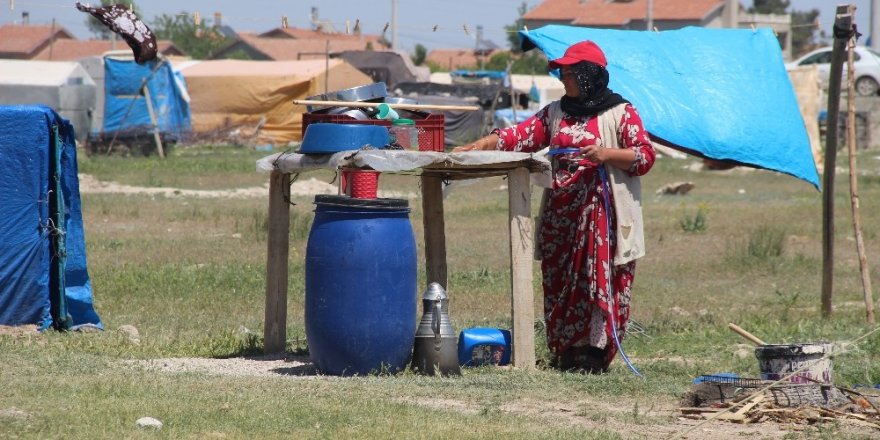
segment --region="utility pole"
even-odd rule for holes
[[[738,28],[739,22],[738,16],[739,8],[739,0],[725,0],[724,10],[722,14],[722,26],[725,28],[729,28],[734,29]]]
[[[392,45],[391,47],[392,51],[397,51],[398,47],[398,40],[397,17],[397,0],[391,0],[391,18],[392,40]]]
[[[651,31],[653,28],[653,6],[654,0],[648,0],[647,2],[646,21],[647,25],[646,26],[646,30]]]
[[[880,0],[871,0],[870,7],[870,47],[876,50],[880,50]]]

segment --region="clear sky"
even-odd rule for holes
[[[212,20],[215,12],[223,13],[223,22],[239,31],[262,32],[281,26],[282,16],[287,16],[290,26],[306,28],[310,26],[310,11],[312,6],[318,7],[318,19],[329,21],[341,31],[359,21],[364,33],[381,34],[385,24],[391,22],[392,0],[294,0],[290,1],[268,0],[135,0],[147,25],[151,24],[156,16],[163,14],[171,15],[185,11],[191,14],[198,11],[202,18]],[[418,43],[429,48],[469,48],[474,46],[477,26],[482,26],[484,37],[503,47],[508,47],[504,26],[512,24],[518,17],[518,8],[524,1],[530,9],[542,0],[397,0],[397,14],[399,47],[410,52]],[[0,0],[0,24],[20,22],[23,11],[29,12],[31,24],[51,24],[53,19],[81,39],[91,38],[85,23],[87,15],[75,9],[75,0]],[[829,35],[837,3],[848,3],[844,0],[791,0],[791,10],[819,9],[823,28]],[[856,21],[861,32],[867,36],[869,29],[870,0],[849,0],[857,6]],[[750,6],[753,0],[742,0],[743,6]],[[390,39],[392,35],[390,28],[385,35]]]

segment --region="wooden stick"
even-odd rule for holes
[[[757,345],[767,345],[766,343],[754,335],[733,323],[729,323],[728,326],[731,330],[753,343]]]
[[[821,314],[823,318],[830,318],[832,311],[834,251],[834,180],[835,176],[838,127],[842,71],[846,42],[844,38],[835,37],[833,42],[828,87],[828,97],[826,127],[826,136],[823,187],[822,191],[823,201],[823,255],[821,305]],[[834,29],[852,30],[854,5],[837,5]]]
[[[863,294],[866,307],[866,321],[871,327],[876,324],[870,276],[860,222],[859,196],[857,186],[856,163],[856,140],[854,66],[854,53],[855,38],[850,38],[848,46],[848,82],[847,86],[848,102],[847,125],[847,146],[849,158],[849,174],[852,220],[859,259],[859,265],[863,288]]]
[[[422,110],[438,110],[461,111],[477,111],[482,109],[478,106],[436,105],[428,104],[385,103],[388,107],[397,109]],[[313,100],[292,100],[295,105],[315,105],[328,106],[351,107],[378,107],[381,103],[375,103],[356,101],[335,101]]]

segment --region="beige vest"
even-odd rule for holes
[[[616,250],[613,263],[617,265],[622,265],[639,258],[645,255],[640,179],[638,176],[632,176],[626,171],[609,164],[605,165],[614,201],[614,208],[617,220],[616,235]],[[621,148],[618,135],[618,123],[624,114],[626,103],[622,103],[598,115],[598,122],[600,134],[600,145],[605,148]],[[559,100],[548,105],[548,121],[550,126],[551,138],[557,134],[562,116],[562,112]],[[550,191],[545,189],[542,196],[541,206],[538,219],[543,218],[543,214]],[[540,257],[538,250],[541,241],[536,241],[536,257]],[[536,232],[540,231],[540,221],[536,225]],[[541,235],[537,232],[536,237]]]

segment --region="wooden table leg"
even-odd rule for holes
[[[276,170],[271,173],[270,182],[268,218],[266,293],[265,304],[264,341],[264,353],[268,354],[285,352],[286,346],[286,331],[289,245],[289,203],[286,199],[290,185],[290,175]]]
[[[446,290],[448,278],[446,252],[444,212],[442,189],[442,176],[422,174],[421,181],[424,234],[427,284],[437,282]]]
[[[513,361],[515,368],[535,369],[534,305],[533,286],[533,223],[530,212],[531,204],[531,193],[529,175],[527,168],[517,168],[508,172],[509,210],[509,219],[511,274]]]

